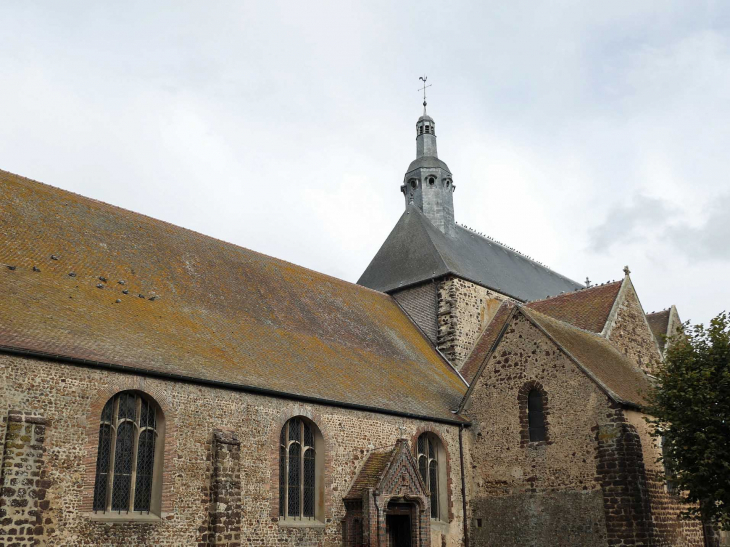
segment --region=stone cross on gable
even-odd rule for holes
[[[400,434],[400,438],[405,438],[406,427],[404,426],[400,426],[398,427]]]

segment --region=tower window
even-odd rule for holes
[[[435,178],[431,177],[428,180],[429,185],[434,185],[435,183]]]
[[[419,182],[415,179],[411,179],[410,182],[411,187],[414,189],[417,187],[418,183]]]

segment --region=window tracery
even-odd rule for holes
[[[280,437],[279,457],[279,516],[285,519],[315,519],[318,481],[316,439],[318,433],[315,424],[304,418],[297,417],[289,419],[282,429]]]
[[[441,484],[440,486],[441,478],[439,456],[443,451],[440,445],[440,441],[436,435],[426,432],[419,436],[417,442],[417,459],[420,474],[430,494],[431,518],[438,519],[441,517]]]
[[[154,482],[156,480],[155,465],[156,453],[161,443],[159,436],[159,425],[161,414],[157,405],[152,401],[134,391],[123,391],[113,396],[104,406],[101,415],[94,490],[93,509],[96,513],[132,513],[147,514],[151,513]]]

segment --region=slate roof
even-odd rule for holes
[[[556,296],[548,299],[527,303],[526,307],[530,308],[554,318],[568,323],[582,329],[598,333],[602,332],[621,288],[622,280]]]
[[[0,171],[0,287],[0,347],[95,361],[195,379],[231,384],[448,420],[460,420],[450,412],[457,407],[466,389],[459,377],[390,296],[144,216]]]
[[[577,361],[578,366],[614,400],[619,403],[640,406],[646,403],[644,396],[650,388],[649,378],[634,363],[603,336],[573,326],[541,313],[526,306],[516,306],[514,313],[522,313],[549,336],[567,354]],[[461,371],[462,375],[472,384],[477,379],[481,365],[489,356],[504,327],[513,317],[509,305],[503,305],[480,337]]]
[[[444,234],[434,226],[416,206],[411,205],[406,210],[357,283],[384,292],[388,292],[449,274],[455,275],[523,301],[534,300],[575,290],[583,286],[518,253],[458,225],[454,226],[453,234]]]
[[[663,353],[666,345],[666,337],[668,334],[671,309],[667,309],[659,312],[648,314],[646,316],[648,322],[651,330],[658,343],[661,352]]]

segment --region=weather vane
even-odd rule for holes
[[[432,84],[426,85],[427,80],[427,76],[423,76],[419,77],[419,80],[423,81],[423,87],[418,90],[419,91],[423,91],[423,98],[424,114],[425,114],[427,102],[426,101],[426,90],[427,88],[432,86]]]

